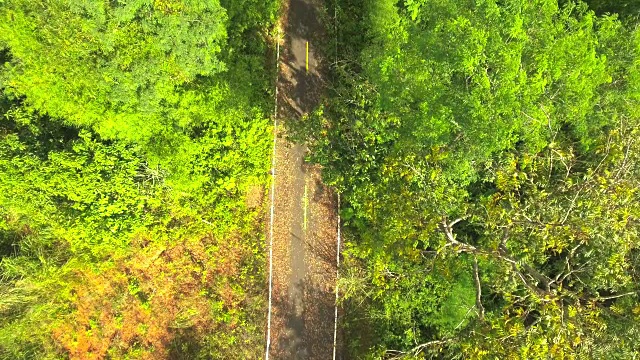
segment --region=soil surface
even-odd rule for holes
[[[333,351],[334,304],[335,300],[337,221],[335,194],[321,182],[319,167],[304,162],[306,149],[303,145],[287,142],[285,131],[280,128],[276,149],[273,263],[272,345],[270,355],[274,359],[331,359]],[[298,121],[319,103],[322,90],[322,59],[315,51],[323,36],[323,28],[320,20],[321,2],[317,0],[290,0],[286,16],[283,20],[286,36],[281,47],[281,59],[279,82],[278,116],[281,123]]]

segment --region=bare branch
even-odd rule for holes
[[[424,343],[419,345],[408,351],[391,350],[387,350],[385,355],[390,357],[385,357],[389,360],[395,360],[404,358],[410,356],[416,357],[418,355],[426,348],[439,345],[443,345],[449,343],[453,341],[453,339],[446,339],[442,340],[436,340]]]
[[[476,307],[478,308],[479,312],[479,317],[480,321],[484,321],[485,310],[481,301],[481,285],[479,275],[479,269],[478,264],[477,257],[474,256],[474,261],[473,265],[474,271],[474,278],[476,289]]]
[[[626,296],[633,295],[639,293],[636,291],[632,291],[626,293],[613,295],[609,296],[601,297],[600,296],[595,300],[598,301],[605,301],[623,297]]]
[[[476,308],[475,304],[474,306],[470,307],[467,311],[463,317],[463,318],[454,329],[454,331],[458,329],[463,324],[470,312],[474,310]]]
[[[452,225],[444,219],[442,223],[442,229],[448,241],[445,247],[451,246],[456,248],[457,253],[464,252],[479,255],[488,256],[510,264],[513,270],[518,276],[526,287],[542,297],[550,293],[550,289],[551,279],[542,274],[537,270],[525,263],[521,263],[516,259],[510,256],[504,251],[499,250],[497,251],[490,251],[478,248],[474,246],[457,240],[453,232]],[[532,284],[518,268],[522,266],[528,276],[543,284],[544,288],[540,288],[534,284]]]
[[[464,216],[463,218],[459,218],[455,220],[448,224],[449,227],[451,228],[456,224],[461,221],[465,219]]]

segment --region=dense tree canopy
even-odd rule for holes
[[[260,222],[271,140],[269,125],[271,70],[265,68],[266,37],[274,24],[278,2],[245,2],[246,15],[239,18],[237,4],[214,1],[3,1],[0,10],[0,359],[139,359],[180,358],[203,359],[255,358],[262,348],[264,255]]]
[[[325,177],[341,190],[347,203],[342,211],[350,230],[347,254],[346,298],[355,319],[367,319],[368,325],[349,322],[353,332],[352,351],[359,356],[426,356],[437,353],[466,358],[630,358],[638,355],[638,281],[639,225],[638,100],[640,36],[632,22],[620,23],[616,14],[598,16],[583,2],[543,0],[477,1],[383,0],[346,3],[337,36],[356,50],[337,53],[339,60],[333,70],[333,90],[327,103],[296,129],[311,143],[311,157],[325,166]],[[375,328],[373,338],[360,335],[359,326]],[[367,9],[360,18],[351,16],[349,6]]]
[[[72,124],[94,126],[102,136],[141,139],[172,131],[173,126],[186,126],[195,121],[187,113],[189,101],[185,86],[195,81],[198,76],[211,76],[225,69],[225,65],[219,58],[219,54],[226,41],[226,13],[217,0],[176,2],[167,1],[101,2],[58,1],[54,2],[28,1],[6,1],[0,11],[5,21],[0,22],[0,43],[11,50],[11,60],[5,66],[2,77],[2,85],[7,93],[26,97],[27,103],[35,109]]]
[[[586,359],[631,359],[640,356],[640,34],[636,1],[576,0],[343,0],[327,3],[326,15],[336,13],[327,35],[326,59],[335,59],[327,73],[328,90],[322,105],[293,126],[290,135],[308,145],[311,159],[322,165],[324,178],[342,194],[346,245],[340,282],[348,356],[353,358]],[[254,0],[160,1],[48,1],[0,0],[0,359],[163,358],[218,359],[260,357],[263,345],[264,267],[262,203],[269,166],[272,69],[267,60],[269,35],[277,20],[279,2]]]

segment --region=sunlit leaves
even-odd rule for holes
[[[176,116],[182,86],[193,82],[196,78],[214,75],[224,70],[225,66],[218,58],[226,39],[226,14],[217,1],[195,2],[159,2],[137,1],[124,3],[116,2],[57,2],[44,4],[39,2],[17,0],[8,2],[0,8],[0,16],[9,20],[0,22],[0,43],[5,44],[11,54],[11,60],[1,78],[7,92],[26,97],[26,102],[42,113],[73,124],[94,127],[102,136],[123,138],[138,141],[161,135],[182,120]]]
[[[471,277],[470,270],[455,267],[469,256],[480,257],[481,301],[485,303],[486,321],[480,321],[475,312],[457,329],[466,340],[458,343],[469,358],[585,358],[615,344],[617,338],[630,339],[637,329],[618,326],[631,320],[620,311],[637,302],[638,279],[631,255],[637,251],[638,185],[637,135],[639,33],[613,16],[596,16],[584,3],[552,0],[408,1],[365,1],[366,14],[357,22],[350,18],[341,19],[346,31],[358,26],[367,30],[358,56],[348,56],[335,67],[332,97],[322,110],[304,121],[313,157],[325,166],[326,177],[341,189],[354,242],[348,253],[354,263],[372,273],[370,293],[351,296],[368,304],[374,314],[390,305],[413,310],[413,317],[397,316],[395,328],[380,324],[381,341],[386,347],[406,349],[444,336],[444,328],[422,327],[420,297],[401,305],[398,291],[412,292],[421,285],[427,295],[431,286],[456,289]],[[459,274],[445,285],[435,279],[427,286],[413,270],[419,268],[431,273]],[[467,245],[460,245],[443,236],[442,220],[457,223],[452,238]],[[443,297],[426,295],[424,308],[432,309]],[[638,344],[628,340],[615,354],[628,354]],[[451,356],[461,353],[453,346]],[[567,306],[573,306],[568,320]]]

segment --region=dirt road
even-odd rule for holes
[[[276,154],[276,176],[273,259],[273,310],[270,359],[331,359],[333,350],[333,324],[337,227],[336,202],[334,193],[321,182],[319,169],[303,161],[306,149],[302,145],[288,143],[283,129],[277,139]],[[316,52],[316,47],[323,35],[322,25],[319,19],[320,2],[316,0],[290,0],[286,18],[284,22],[286,34],[282,49],[279,83],[278,116],[283,123],[298,121],[318,104],[322,88],[321,83],[322,61]]]

